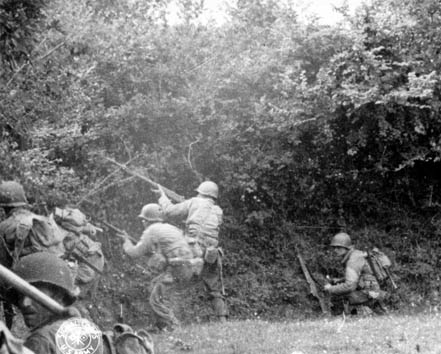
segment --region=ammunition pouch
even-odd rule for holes
[[[202,257],[203,253],[201,246],[200,247],[199,243],[195,237],[187,236],[185,236],[185,238],[193,254],[193,257],[198,258]]]
[[[167,265],[167,261],[165,257],[160,253],[155,253],[148,259],[147,263],[148,269],[152,271],[155,275],[162,272],[166,269]]]
[[[219,256],[219,251],[217,247],[208,247],[205,249],[204,260],[205,262],[209,264],[214,264],[217,260]]]
[[[176,280],[185,280],[183,281],[189,280],[193,275],[197,276],[201,274],[203,267],[204,262],[201,257],[190,259],[185,259],[178,257],[168,259],[169,264],[172,268],[172,274]]]

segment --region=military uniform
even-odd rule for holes
[[[346,296],[351,305],[358,305],[366,303],[371,299],[371,295],[380,292],[380,286],[367,260],[367,253],[354,249],[350,249],[341,262],[345,267],[345,276],[344,281],[338,284],[334,285],[327,289],[328,292],[333,295]]]
[[[137,244],[133,245],[127,238],[123,245],[124,252],[132,258],[138,258],[142,256],[149,256],[149,268],[154,270],[159,274],[151,281],[151,292],[149,300],[150,305],[156,316],[156,324],[159,329],[167,328],[171,329],[180,324],[173,311],[173,304],[170,299],[172,290],[174,284],[190,280],[193,274],[194,270],[192,266],[193,254],[183,235],[182,231],[176,227],[167,223],[155,222],[146,228]]]
[[[13,181],[5,181],[0,183],[0,207],[4,209],[7,217],[5,220],[0,223],[0,263],[9,268],[13,266],[20,258],[29,254],[41,251],[48,251],[60,256],[64,253],[63,238],[64,236],[60,229],[52,218],[38,215],[28,210],[29,205],[23,188],[20,183]],[[4,313],[6,325],[11,328],[14,315],[13,307],[8,302],[3,302]],[[3,284],[0,284],[1,289],[0,292],[4,292]]]
[[[21,258],[14,268],[15,273],[22,278],[32,284],[65,307],[70,306],[74,303],[78,294],[71,271],[65,262],[52,253],[44,252],[38,252]],[[79,311],[72,307],[69,307],[65,314],[54,314],[37,301],[24,294],[21,294],[12,288],[8,290],[10,298],[14,298],[18,307],[23,315],[24,321],[30,332],[25,340],[24,345],[36,354],[58,354],[62,353],[59,343],[57,345],[57,333],[61,326],[69,320],[79,316]],[[99,331],[91,330],[93,326],[89,323],[87,326],[79,327],[70,327],[74,330],[78,330],[78,333],[69,333],[69,335],[79,334],[84,341],[85,336],[96,336]],[[94,353],[99,354],[103,354],[103,349],[102,340],[98,339],[94,345]]]
[[[57,346],[56,341],[56,334],[63,322],[69,318],[62,318],[54,317],[47,322],[31,330],[28,336],[25,341],[24,345],[31,350],[36,354],[60,354],[60,351]]]
[[[65,251],[63,243],[64,234],[60,229],[52,218],[44,216],[38,215],[26,209],[18,207],[11,210],[7,219],[0,223],[0,237],[5,243],[15,263],[21,257],[36,252],[47,251],[55,254],[59,256],[63,255]]]
[[[361,305],[359,308],[360,312],[367,314],[372,313],[372,308],[378,303],[383,313],[385,308],[382,302],[385,298],[387,293],[381,290],[377,279],[369,263],[367,253],[359,250],[354,249],[350,236],[344,232],[340,232],[333,237],[331,244],[337,256],[342,257],[341,263],[345,266],[345,277],[338,284],[334,285],[326,284],[324,289],[334,297],[342,297],[347,299],[347,305],[357,306]],[[348,308],[345,308],[346,311],[351,312]]]
[[[217,186],[212,182],[207,181],[202,183],[197,190],[200,194],[196,197],[189,199],[177,204],[173,204],[165,194],[162,194],[158,202],[162,208],[166,219],[185,220],[185,235],[190,245],[196,243],[200,248],[205,261],[201,276],[203,282],[210,295],[215,313],[218,317],[225,318],[227,315],[227,309],[223,293],[221,278],[220,278],[222,263],[222,255],[217,248],[219,243],[219,228],[223,220],[223,213],[221,208],[215,204],[214,198],[217,198]],[[216,186],[213,194],[212,189],[212,185]],[[206,185],[210,189],[205,193]]]

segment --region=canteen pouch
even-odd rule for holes
[[[202,249],[197,241],[197,239],[193,237],[187,236],[185,236],[185,238],[193,254],[193,255],[194,258],[198,258],[202,257],[203,253]]]
[[[218,258],[219,252],[217,247],[207,247],[205,251],[204,260],[206,263],[210,264],[214,264]]]

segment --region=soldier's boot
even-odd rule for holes
[[[218,320],[221,322],[226,322],[228,313],[226,305],[224,300],[220,297],[214,297],[212,301],[213,308]]]

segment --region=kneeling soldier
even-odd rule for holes
[[[335,285],[326,284],[324,290],[334,296],[340,296],[347,300],[349,305],[358,306],[361,312],[367,314],[372,313],[372,308],[377,304],[382,305],[382,300],[386,297],[386,292],[382,291],[378,282],[367,260],[367,253],[354,248],[350,236],[342,232],[335,235],[331,241],[331,245],[336,255],[345,267],[345,276],[341,282]]]

